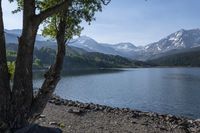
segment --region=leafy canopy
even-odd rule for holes
[[[44,27],[42,31],[42,33],[44,36],[48,36],[52,38],[55,38],[58,31],[58,26],[61,19],[64,19],[66,24],[67,24],[65,31],[65,39],[68,40],[72,38],[74,36],[79,36],[83,29],[84,28],[80,25],[83,20],[89,24],[94,20],[95,20],[95,16],[94,18],[95,13],[100,11],[101,13],[103,5],[105,5],[109,4],[111,0],[71,0],[71,4],[69,8],[66,9],[61,12],[54,15],[46,19],[43,23]],[[35,0],[36,6],[36,12],[38,12],[39,13],[64,1],[65,0]],[[12,12],[15,13],[16,13],[23,10],[23,0],[8,0],[11,2],[15,1],[19,4],[18,5],[17,9]]]
[[[86,23],[90,24],[94,19],[95,21],[95,17],[94,16],[96,12],[101,11],[102,11],[102,7],[103,3],[102,0],[73,0],[73,1],[70,7],[66,10],[61,13],[56,14],[45,21],[44,22],[44,27],[43,32],[42,32],[44,36],[50,36],[51,38],[55,38],[58,31],[58,26],[60,22],[61,19],[64,19],[66,24],[67,24],[65,31],[65,39],[68,40],[72,38],[74,36],[79,36],[83,29],[84,28],[80,25],[82,21],[88,22]],[[43,5],[44,6],[40,9],[45,9],[50,7],[54,4],[58,4],[56,3],[60,1],[58,0],[45,0],[47,4]]]

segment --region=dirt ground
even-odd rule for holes
[[[64,133],[188,133],[192,132],[196,133],[200,133],[200,124],[199,120],[189,120],[182,118],[178,118],[174,116],[168,115],[161,115],[154,113],[143,112],[126,109],[117,109],[109,107],[99,105],[97,106],[93,104],[93,108],[87,104],[87,105],[79,103],[73,103],[65,102],[61,101],[60,103],[55,101],[48,104],[44,111],[43,115],[41,115],[39,121],[35,122],[43,126],[54,127],[58,127],[63,130]]]

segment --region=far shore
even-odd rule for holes
[[[200,68],[200,66],[154,66],[150,67],[130,67],[116,68],[87,68],[81,69],[83,68],[77,69],[73,69],[65,70],[65,69],[62,71],[66,72],[75,71],[73,72],[78,71],[83,71],[98,70],[119,70],[132,69],[147,68]],[[39,69],[33,69],[34,72],[39,72],[46,71],[49,69],[47,68],[41,68]]]

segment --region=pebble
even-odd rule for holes
[[[70,109],[69,108],[68,113],[72,113],[77,114],[79,115],[83,113],[85,111],[78,109]]]
[[[47,116],[43,115],[40,115],[39,119],[40,118],[45,118]]]
[[[58,125],[58,123],[54,122],[49,122],[49,125]]]

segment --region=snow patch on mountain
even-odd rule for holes
[[[165,52],[176,49],[190,48],[198,46],[200,46],[200,31],[199,29],[187,30],[182,29],[170,35],[165,38],[160,40],[160,41],[150,44],[144,47],[144,48],[146,52],[150,52],[154,54],[157,54]]]
[[[111,46],[116,50],[130,51],[134,51],[134,50],[138,49],[136,46],[131,43],[121,43],[117,44]]]
[[[143,47],[142,46],[138,47],[137,47],[133,44],[128,42],[115,44],[100,43],[91,38],[86,36],[82,36],[72,40],[69,42],[69,46],[71,46],[83,49],[86,51],[91,52],[97,52],[107,54],[118,55],[132,59],[145,60],[155,55],[162,54],[172,50],[191,49],[189,48],[199,47],[200,45],[200,29],[197,29],[187,30],[182,29],[178,31],[174,33],[173,33],[157,42],[149,44]],[[41,35],[37,35],[36,42],[36,46],[37,48],[46,47],[56,48],[56,42],[51,40],[48,38]],[[7,43],[18,43],[18,37],[20,37],[22,31],[18,29],[13,29],[15,30],[5,30],[5,34]]]

